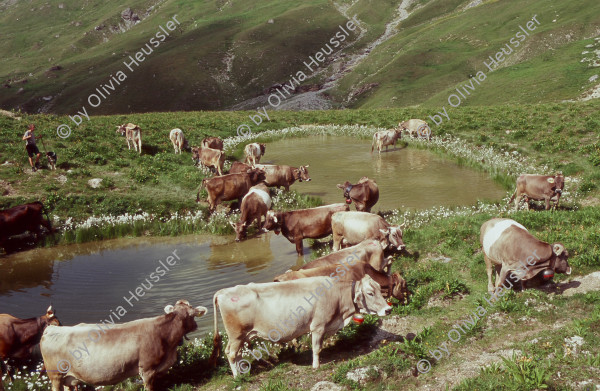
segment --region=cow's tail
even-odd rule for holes
[[[218,302],[217,297],[218,297],[217,293],[213,296],[214,318],[214,333],[215,333],[213,341],[213,350],[209,359],[209,364],[212,368],[216,368],[218,358],[221,352],[222,339],[219,333],[218,328]]]
[[[376,134],[373,135],[372,146],[371,152],[372,154],[374,150],[374,146],[376,142]]]
[[[517,190],[516,188],[510,199],[508,203],[509,204],[513,202],[517,194]]]

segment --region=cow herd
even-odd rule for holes
[[[370,212],[380,196],[376,182],[366,177],[353,186],[349,181],[336,186],[342,190],[346,202],[305,209],[286,211],[274,211],[269,187],[284,187],[286,192],[295,181],[310,181],[307,166],[261,165],[260,160],[266,149],[265,144],[252,143],[245,146],[246,163],[234,162],[228,174],[222,174],[224,157],[222,140],[213,137],[203,140],[201,148],[192,148],[193,159],[206,167],[213,167],[217,175],[201,182],[207,193],[210,212],[222,201],[237,200],[241,213],[239,221],[233,224],[237,241],[245,239],[250,225],[255,222],[257,234],[272,231],[285,237],[295,245],[298,256],[303,255],[303,238],[320,239],[333,235],[332,252],[305,264],[300,269],[275,276],[274,282],[239,285],[217,291],[213,298],[215,331],[213,353],[209,361],[215,366],[221,349],[221,337],[218,330],[218,309],[228,336],[225,354],[235,378],[239,373],[242,347],[256,337],[280,343],[290,341],[310,332],[312,336],[313,368],[319,368],[319,356],[324,338],[349,324],[357,313],[388,315],[391,310],[391,297],[403,304],[408,301],[409,293],[406,282],[399,273],[391,273],[393,256],[405,251],[402,226],[392,225],[379,215]],[[186,334],[197,329],[194,317],[206,315],[207,307],[193,307],[184,299],[164,308],[165,315],[118,324],[61,326],[51,306],[43,317],[20,319],[0,313],[0,360],[26,358],[38,342],[53,391],[61,391],[62,386],[75,386],[81,382],[96,385],[115,384],[139,373],[146,388],[152,391],[156,377],[167,370],[176,362],[177,348]],[[568,252],[562,243],[547,244],[531,235],[524,226],[511,219],[491,219],[482,225],[480,238],[487,270],[489,292],[507,285],[508,277],[524,285],[535,279],[550,280],[555,272],[570,274]],[[554,176],[524,175],[518,178],[514,197],[517,209],[522,198],[545,201],[548,210],[550,200],[555,199],[556,207],[565,181],[561,173]],[[174,129],[169,136],[177,154],[188,147],[182,130]],[[63,364],[71,348],[83,344],[88,354],[85,358],[70,361],[67,369]],[[128,124],[120,127],[136,150],[142,146],[138,132]],[[41,206],[36,206],[19,212],[41,214]],[[84,344],[91,334],[96,336],[93,344]],[[377,142],[378,151],[386,144]],[[357,210],[349,211],[353,202]],[[496,278],[492,284],[493,271]]]

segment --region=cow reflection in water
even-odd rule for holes
[[[240,242],[230,241],[224,242],[212,241],[210,245],[211,254],[207,261],[209,270],[216,270],[234,264],[245,264],[248,269],[263,269],[274,260],[274,256],[271,250],[270,241],[271,234],[264,234],[258,237]]]

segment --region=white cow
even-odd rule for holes
[[[169,137],[173,145],[175,152],[175,154],[179,153],[180,154],[182,153],[182,149],[189,149],[187,140],[184,135],[182,130],[178,128],[174,128],[176,129],[171,130]]]
[[[135,150],[141,154],[142,150],[141,129],[136,125],[131,123],[127,123],[119,126],[117,126],[117,133],[121,133],[121,135],[125,135],[129,151],[131,148],[130,142],[132,142]]]

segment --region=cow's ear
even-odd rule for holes
[[[236,227],[236,223],[235,223],[231,221],[229,221],[230,225],[235,229]]]
[[[362,280],[358,280],[357,282],[356,280],[355,291],[355,297],[353,298],[354,302],[355,303],[359,303],[361,300],[362,302],[363,295],[362,289],[363,291],[363,285]]]
[[[339,184],[337,184],[336,187],[340,189],[343,189],[345,187],[343,185]]]
[[[564,246],[563,245],[559,243],[555,243],[553,246],[553,252],[556,256],[560,256],[565,250]]]
[[[309,165],[305,165],[304,168],[309,168]]]
[[[164,309],[165,313],[168,314],[172,312],[173,312],[174,308],[174,306],[172,305],[167,305]]]

